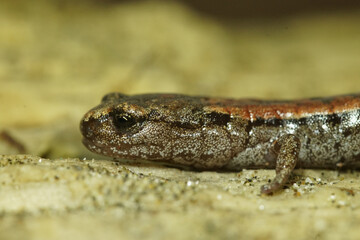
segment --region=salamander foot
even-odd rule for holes
[[[289,134],[284,136],[274,143],[274,151],[277,155],[276,166],[276,175],[274,179],[268,184],[261,186],[261,194],[270,194],[282,188],[288,179],[296,165],[297,162],[301,144],[299,138],[294,135]]]

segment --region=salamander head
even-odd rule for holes
[[[183,95],[167,94],[155,94],[137,95],[129,96],[117,93],[112,93],[105,96],[100,105],[90,110],[81,120],[80,127],[83,137],[83,143],[89,150],[103,155],[121,158],[134,158],[141,159],[170,161],[174,160],[183,161],[192,161],[201,158],[206,159],[203,152],[209,149],[216,149],[216,147],[210,144],[218,145],[215,139],[211,141],[205,146],[204,137],[211,130],[215,130],[215,135],[220,138],[225,139],[223,130],[216,130],[226,128],[227,124],[230,120],[230,116],[225,114],[210,113],[204,112],[204,104],[201,98],[191,97]],[[208,157],[213,157],[214,154],[209,152]]]

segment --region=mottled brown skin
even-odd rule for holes
[[[337,168],[341,167],[356,168],[360,167],[360,95],[350,95],[319,99],[309,99],[293,101],[266,101],[246,99],[240,100],[190,96],[174,94],[149,94],[128,96],[118,93],[111,93],[104,97],[101,104],[86,113],[80,124],[81,131],[84,137],[83,142],[88,149],[97,153],[118,158],[154,160],[173,163],[203,169],[218,169],[239,170],[245,168],[276,168],[276,176],[272,182],[261,187],[261,193],[271,193],[283,187],[295,167],[314,168]]]

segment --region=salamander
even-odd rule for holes
[[[236,171],[243,169],[257,169],[262,168],[275,169],[276,174],[272,181],[261,186],[261,193],[270,194],[282,188],[286,183],[294,168],[310,168],[333,169],[345,168],[356,169],[360,167],[360,94],[347,95],[323,98],[317,98],[288,101],[269,101],[253,99],[233,99],[182,95],[178,94],[154,94],[126,95],[119,93],[111,93],[104,96],[100,104],[85,114],[80,124],[84,144],[90,151],[107,156],[129,159],[141,159],[171,163],[203,170],[215,170],[222,169]]]

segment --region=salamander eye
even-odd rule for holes
[[[136,120],[136,119],[129,115],[125,114],[116,114],[114,117],[114,124],[116,128],[121,129],[127,129],[133,126],[137,123]]]

